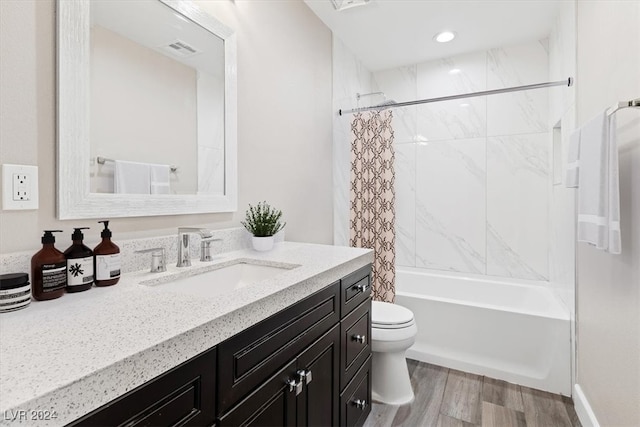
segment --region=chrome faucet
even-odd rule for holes
[[[208,239],[212,237],[212,234],[210,230],[202,228],[186,227],[180,227],[178,230],[178,252],[177,267],[186,267],[191,266],[190,253],[190,234],[199,234],[204,239]]]

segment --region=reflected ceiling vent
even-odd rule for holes
[[[371,0],[331,0],[331,1],[333,5],[336,10],[340,11],[356,7],[361,6],[367,5],[370,1]]]
[[[201,53],[199,50],[185,42],[180,40],[176,40],[167,45],[161,46],[161,50],[162,49],[175,55],[181,57],[189,57]]]

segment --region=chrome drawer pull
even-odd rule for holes
[[[352,338],[352,340],[357,342],[363,344],[366,342],[366,336],[364,335],[353,335]]]
[[[287,384],[289,387],[289,392],[293,392],[294,391],[296,392],[296,396],[300,394],[302,392],[303,386],[302,380],[297,381],[293,379],[288,379]]]
[[[300,382],[304,381],[305,385],[311,383],[312,379],[313,379],[311,370],[300,370],[298,371],[297,372],[298,378]]]
[[[366,401],[361,399],[358,399],[354,401],[353,402],[358,409],[363,410],[367,407],[367,403]]]
[[[361,293],[362,293],[366,292],[369,288],[369,285],[367,284],[360,284],[362,285],[358,285],[354,286],[354,289]]]

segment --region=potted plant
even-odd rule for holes
[[[265,201],[258,203],[255,207],[250,204],[245,216],[245,220],[240,223],[253,235],[252,242],[254,249],[258,251],[267,251],[273,248],[274,242],[274,235],[278,232],[283,229],[286,223],[281,223],[282,212],[273,208]]]

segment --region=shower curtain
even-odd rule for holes
[[[392,111],[374,111],[354,114],[351,124],[352,142],[351,148],[350,231],[350,246],[374,249],[374,259],[372,275],[373,298],[380,301],[393,302],[395,298],[395,196],[394,185],[395,181],[392,118]]]

